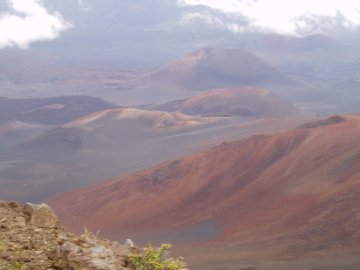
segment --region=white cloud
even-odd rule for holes
[[[182,24],[190,24],[198,22],[206,24],[213,28],[220,29],[227,29],[231,31],[236,33],[238,32],[242,32],[248,29],[248,26],[242,17],[236,17],[238,16],[231,17],[221,16],[221,14],[212,13],[208,11],[204,11],[200,12],[192,12],[188,13],[182,17],[179,23]]]
[[[33,42],[44,40],[52,40],[59,36],[60,33],[71,27],[71,25],[63,19],[59,13],[55,13],[51,14],[45,9],[41,0],[8,0],[8,2],[10,9],[7,13],[3,14],[0,18],[0,48],[17,46],[21,48],[27,48]]]
[[[86,2],[83,0],[78,0],[79,6],[83,12],[88,12],[92,11],[92,9],[88,2]]]
[[[229,14],[233,14],[240,13],[249,18],[251,27],[254,28],[288,34],[308,34],[311,32],[330,30],[329,28],[342,27],[350,28],[360,26],[360,1],[348,0],[302,0],[300,1],[282,0],[194,0],[178,0],[179,5],[205,5]],[[325,20],[326,26],[321,25]]]

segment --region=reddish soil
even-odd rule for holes
[[[238,86],[205,91],[186,99],[177,101],[173,101],[162,105],[155,106],[155,109],[170,111],[177,111],[192,115],[217,116],[234,116],[251,117],[278,116],[287,117],[297,115],[299,114],[299,110],[290,103],[283,100],[269,91],[265,89],[253,87]]]
[[[93,230],[99,230],[109,237],[121,239],[131,236],[135,239],[165,240],[177,242],[178,251],[185,255],[196,269],[256,269],[300,269],[354,269],[359,264],[360,238],[360,115],[341,116],[345,121],[324,123],[273,135],[260,135],[234,142],[222,144],[207,151],[198,153],[178,160],[166,162],[154,167],[134,174],[113,179],[95,186],[74,190],[57,196],[49,202],[69,229],[79,231],[85,226]]]

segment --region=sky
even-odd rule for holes
[[[179,19],[179,25],[184,24],[191,25],[199,21],[215,28],[220,28],[234,32],[258,31],[269,32],[274,32],[282,34],[303,35],[318,33],[322,33],[336,29],[340,30],[345,29],[350,30],[360,26],[360,1],[352,0],[167,0],[152,2],[147,2],[143,3],[158,5],[153,10],[147,9],[152,13],[162,12],[160,6],[169,2],[174,3],[173,8],[187,11]],[[47,10],[41,0],[1,0],[8,7],[4,10],[0,10],[0,48],[11,47],[28,48],[33,42],[56,39],[67,30],[77,27],[70,20],[66,19],[59,12]],[[85,12],[90,10],[95,13],[91,5],[95,5],[93,0],[79,0],[71,2],[76,4]],[[107,0],[106,3],[114,2],[123,0]],[[207,8],[199,10],[199,5]],[[138,5],[142,2],[136,1]]]
[[[325,31],[337,27],[352,28],[360,25],[360,1],[352,0],[178,0],[179,5],[205,5],[222,11],[228,14],[242,14],[251,22],[246,28],[257,29],[267,31],[276,32],[282,34],[306,34],[317,31]],[[210,18],[203,18],[211,24]],[[239,28],[240,32],[247,29]]]
[[[31,43],[37,41],[54,39],[60,35],[60,33],[71,27],[71,24],[65,21],[59,13],[50,14],[43,6],[41,0],[8,0],[7,4],[8,6],[8,11],[0,15],[0,48],[16,46],[22,48],[28,48]]]

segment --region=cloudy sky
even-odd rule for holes
[[[224,29],[234,32],[259,31],[274,32],[284,34],[303,35],[330,31],[334,29],[352,29],[360,25],[360,1],[350,0],[293,0],[289,1],[283,0],[173,0],[153,1],[143,0],[144,6],[159,5],[153,9],[146,8],[146,12],[149,12],[149,17],[153,17],[154,13],[159,12],[171,13],[168,5],[167,9],[160,9],[160,5],[165,6],[171,2],[172,13],[176,9],[181,10],[178,25],[191,24],[199,21],[211,27]],[[55,39],[60,36],[64,31],[78,27],[72,19],[65,16],[59,11],[50,10],[43,5],[43,0],[0,0],[0,48],[15,46],[26,49],[32,42]],[[51,0],[56,3],[69,3],[78,7],[81,12],[87,12],[91,15],[96,13],[96,8],[101,0],[80,0],[68,1]],[[142,1],[108,0],[101,5],[117,6],[122,8],[126,5],[142,5]],[[199,5],[206,8],[200,9]],[[46,0],[46,4],[52,1]],[[142,15],[141,18],[147,17]]]
[[[71,24],[64,20],[59,13],[54,13],[50,14],[43,6],[41,0],[10,0],[5,3],[6,5],[2,4],[7,11],[2,13],[0,20],[0,47],[6,47],[17,46],[21,48],[27,48],[31,43],[36,41],[53,39],[59,36],[61,32],[71,27]]]
[[[267,31],[271,31],[283,34],[307,34],[313,32],[330,30],[335,27],[341,27],[352,28],[360,25],[360,1],[352,0],[292,0],[288,1],[284,0],[178,0],[179,4],[188,5],[205,5],[222,11],[228,14],[241,14],[248,18],[251,29],[259,29]],[[204,17],[204,19],[211,23],[210,19]],[[242,31],[247,29],[239,28]]]

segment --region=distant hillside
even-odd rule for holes
[[[3,124],[0,123],[0,148],[10,148],[15,145],[33,138],[39,136],[48,130],[52,128],[52,126],[49,126],[38,124],[27,123],[19,121],[10,121]],[[2,152],[3,158],[5,157],[3,150]]]
[[[17,121],[43,124],[50,125],[57,125],[66,123],[74,119],[88,114],[94,112],[106,109],[117,108],[117,106],[101,99],[87,96],[59,96],[61,97],[45,98],[12,99],[8,98],[0,98],[0,123],[11,121]]]
[[[111,178],[118,175],[137,171],[157,164],[165,160],[173,159],[205,149],[227,140],[239,139],[253,134],[272,133],[282,130],[288,130],[304,123],[305,119],[297,118],[282,118],[258,119],[251,121],[237,118],[221,117],[209,117],[191,116],[180,113],[173,113],[120,108],[101,111],[79,118],[59,127],[54,128],[42,125],[31,125],[17,122],[0,126],[0,152],[0,197],[7,200],[16,200],[29,202],[40,202],[58,192],[81,186],[87,185]]]
[[[343,49],[341,43],[334,39],[328,36],[320,34],[308,35],[309,36],[300,37],[288,36],[276,34],[259,34],[258,36],[254,35],[253,37],[246,39],[238,44],[241,48],[254,52],[262,51],[285,52],[289,53],[290,52],[295,53],[306,52],[310,53],[322,51],[327,51],[328,53],[339,49]]]
[[[154,82],[158,81],[169,82],[193,89],[198,90],[205,90],[228,86],[243,84],[253,85],[254,84],[258,85],[262,83],[276,83],[291,84],[296,82],[288,78],[253,54],[244,50],[238,49],[225,49],[203,48],[185,56],[169,64],[159,68],[144,76],[141,80],[147,82]]]
[[[176,113],[140,110],[128,108],[117,108],[115,109],[103,110],[80,117],[63,125],[47,131],[42,134],[23,143],[21,143],[12,148],[13,153],[23,156],[31,156],[35,155],[37,159],[56,159],[60,155],[71,155],[79,151],[114,151],[114,149],[121,149],[126,142],[140,141],[170,133],[177,133],[188,130],[199,128],[208,125],[221,123],[222,119],[212,118],[205,118]]]
[[[36,154],[37,157],[52,156],[60,154],[72,153],[75,151],[95,149],[104,151],[109,150],[113,147],[119,147],[127,141],[139,140],[151,137],[156,137],[162,134],[179,132],[189,130],[203,126],[220,123],[223,119],[213,118],[205,118],[187,115],[180,113],[174,113],[142,110],[127,108],[119,108],[100,111],[78,118],[63,125],[50,130],[24,143],[22,143],[13,148],[13,151],[27,155],[32,155]]]
[[[164,163],[128,176],[119,177],[92,187],[75,190],[57,196],[49,202],[65,222],[67,228],[79,231],[85,225],[95,230],[101,230],[105,236],[116,238],[129,233],[136,239],[143,240],[149,237],[155,241],[166,238],[181,243],[180,249],[200,269],[251,269],[355,269],[359,265],[360,223],[359,213],[360,209],[360,148],[358,141],[360,134],[360,115],[340,116],[342,120],[317,122],[290,132],[256,136],[230,143],[224,143],[207,151]]]
[[[122,144],[127,141],[137,139],[145,139],[151,137],[156,137],[162,134],[179,132],[189,130],[203,126],[219,123],[223,120],[219,118],[205,118],[187,115],[180,113],[141,110],[128,108],[118,108],[114,109],[104,110],[80,117],[63,125],[50,130],[33,139],[18,145],[12,150],[27,154],[30,150],[35,151],[41,156],[50,154],[52,155],[69,151],[77,151],[82,149],[86,150],[92,149],[97,147],[103,150]],[[51,150],[56,152],[49,152]]]
[[[250,52],[240,49],[225,49],[203,48],[184,56],[173,62],[155,69],[136,78],[123,87],[128,90],[118,94],[125,96],[122,98],[136,105],[145,104],[160,104],[173,100],[186,98],[199,93],[199,92],[213,89],[233,87],[238,85],[265,88],[270,90],[281,97],[291,101],[297,101],[315,97],[315,90],[299,81],[293,79],[285,75]]]
[[[283,100],[269,91],[265,89],[250,87],[232,87],[230,88],[217,89],[204,92],[183,100],[174,101],[161,105],[149,107],[157,110],[168,111],[175,111],[193,115],[218,116],[232,116],[251,117],[294,116],[300,112],[290,103]]]

